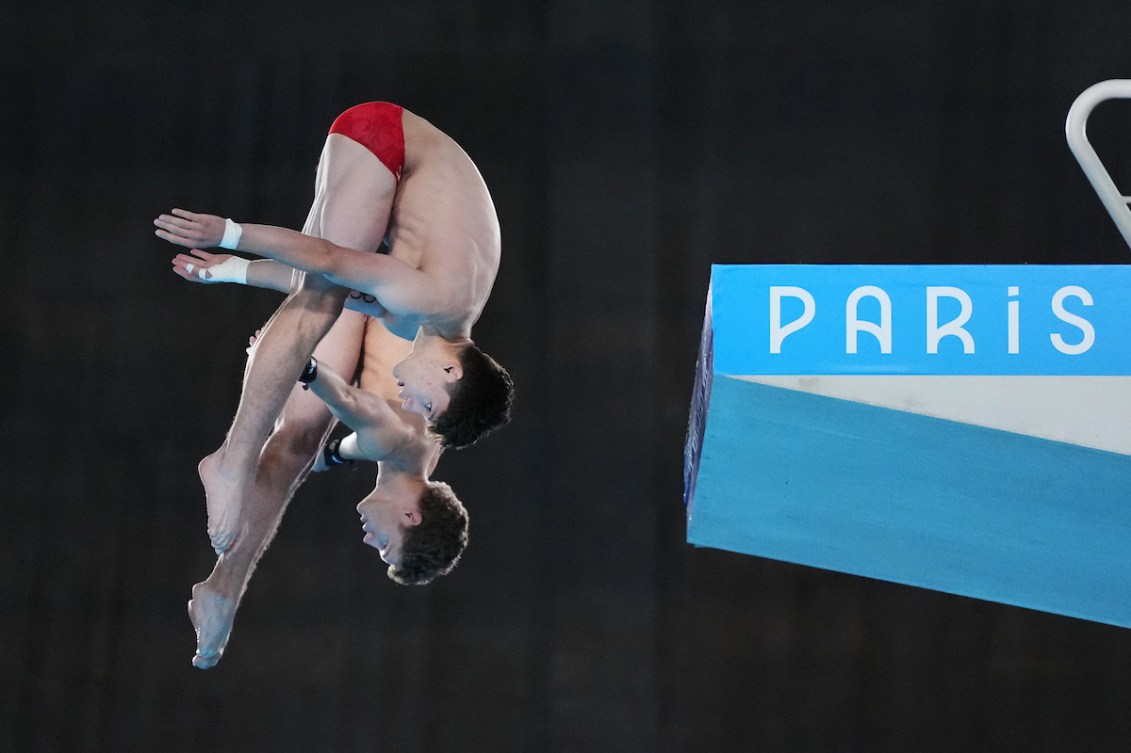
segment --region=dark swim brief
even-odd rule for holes
[[[371,102],[352,107],[341,114],[332,124],[329,133],[339,133],[361,144],[371,151],[393,174],[398,181],[404,164],[404,140],[402,119],[403,107],[385,102]]]

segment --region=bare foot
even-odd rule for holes
[[[208,519],[208,533],[213,547],[218,555],[226,551],[233,545],[239,531],[239,524],[242,489],[241,479],[230,473],[225,473],[220,470],[219,452],[205,457],[198,466],[198,473],[205,488]]]
[[[188,612],[197,636],[197,649],[191,663],[197,668],[206,669],[213,667],[219,662],[228,641],[233,625],[237,604],[235,600],[225,597],[214,591],[205,583],[197,583],[192,590],[192,598],[188,603]]]

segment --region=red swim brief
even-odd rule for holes
[[[341,114],[332,124],[329,133],[339,133],[361,144],[371,151],[393,174],[399,180],[404,163],[404,142],[402,118],[403,107],[385,102],[371,102],[352,107]]]

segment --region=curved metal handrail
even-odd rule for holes
[[[1122,194],[1118,188],[1087,138],[1086,129],[1087,120],[1095,106],[1109,99],[1131,99],[1131,79],[1113,79],[1094,84],[1079,95],[1069,110],[1065,128],[1068,144],[1084,172],[1127,243],[1131,247],[1131,210],[1128,206],[1131,197]]]

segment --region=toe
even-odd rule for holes
[[[200,669],[208,669],[214,667],[218,662],[220,658],[220,653],[202,653],[198,651],[193,657],[192,662],[193,666]]]
[[[210,540],[214,550],[217,555],[223,554],[230,546],[231,542],[228,534],[217,533],[210,536]]]

